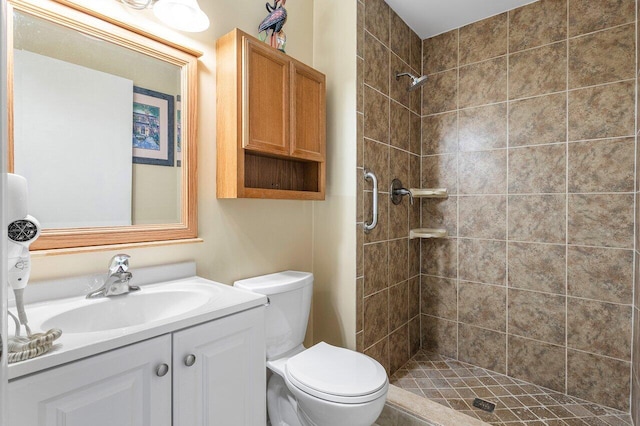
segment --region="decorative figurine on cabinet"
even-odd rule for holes
[[[266,3],[266,8],[269,14],[262,22],[259,27],[259,33],[265,33],[264,37],[260,39],[264,41],[268,35],[268,30],[272,30],[270,41],[271,46],[284,52],[286,41],[286,35],[282,29],[287,19],[287,12],[284,6],[287,0],[274,0],[273,5]]]

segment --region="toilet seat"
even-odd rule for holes
[[[352,404],[366,403],[374,400],[387,393],[388,380],[385,369],[377,362],[368,356],[347,349],[336,347],[322,342],[288,359],[285,366],[285,377],[286,381],[300,390],[315,397],[328,401],[339,403]]]

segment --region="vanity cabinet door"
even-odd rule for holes
[[[171,353],[171,337],[167,335],[132,345],[9,382],[9,425],[21,426],[171,426],[171,372],[161,377],[157,373],[158,367],[165,362],[170,367]]]
[[[266,422],[265,340],[264,335],[264,306],[240,313],[174,333],[173,337],[174,375],[174,426],[264,426]]]

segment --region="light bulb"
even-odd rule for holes
[[[196,0],[158,0],[153,7],[154,15],[161,21],[167,25],[175,29],[188,32],[200,32],[205,30],[209,27],[210,23],[209,19],[205,13],[201,10]]]

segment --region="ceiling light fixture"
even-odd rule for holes
[[[209,18],[199,7],[197,0],[119,0],[124,4],[136,10],[140,10],[152,7],[155,15],[159,20],[168,26],[181,31],[192,32],[200,32],[206,30],[210,24]]]

